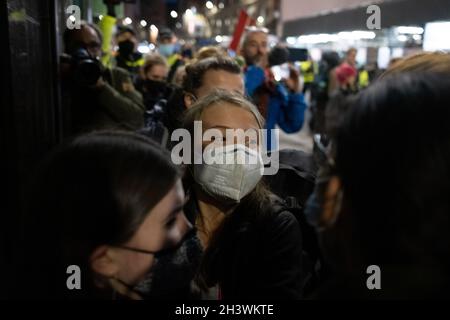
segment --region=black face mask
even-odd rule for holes
[[[156,98],[162,95],[166,92],[167,87],[167,83],[162,81],[150,80],[145,80],[144,82],[144,86],[147,93],[151,96],[152,96]]]
[[[178,292],[178,288],[189,284],[193,278],[200,262],[202,251],[200,243],[196,235],[197,232],[195,228],[187,233],[177,245],[158,251],[151,251],[123,246],[117,246],[120,248],[140,253],[155,255],[154,256],[155,261],[143,280],[136,284],[131,285],[119,279],[115,279],[132,292],[136,293],[144,299],[150,299],[154,297],[161,297],[165,295],[169,296]]]
[[[159,299],[163,298],[172,299],[183,299],[192,294],[191,287],[191,283],[195,276],[200,263],[202,252],[201,244],[196,234],[196,230],[194,229],[185,236],[186,240],[178,247],[174,250],[164,255],[159,255],[144,279],[133,287],[133,291],[138,293],[143,299]]]
[[[119,46],[119,51],[120,55],[126,56],[126,57],[130,55],[134,52],[134,43],[130,40],[127,40],[123,41],[118,44]]]

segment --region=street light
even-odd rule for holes
[[[174,10],[173,9],[170,13],[171,17],[175,19],[176,18],[178,17],[178,13]]]
[[[123,24],[125,25],[129,25],[132,24],[132,19],[128,17],[127,17],[123,20]]]

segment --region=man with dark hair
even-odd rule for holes
[[[62,62],[63,96],[69,100],[72,126],[71,133],[78,133],[102,129],[116,129],[135,130],[142,127],[144,108],[141,94],[136,91],[127,70],[119,68],[105,68],[100,61],[102,54],[102,34],[96,26],[82,21],[79,29],[66,29],[63,36],[66,53]]]

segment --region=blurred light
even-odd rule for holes
[[[174,10],[173,9],[170,13],[170,16],[175,19],[176,18],[178,17],[178,13]]]
[[[373,39],[377,36],[376,35],[374,32],[370,31],[354,31],[350,32],[340,32],[338,33],[338,37],[342,40],[354,40],[369,39]]]
[[[405,35],[401,35],[397,36],[398,41],[402,42],[406,42],[408,39],[409,38]]]
[[[260,24],[264,23],[264,17],[260,16],[257,18],[257,22]]]
[[[322,56],[322,51],[318,48],[313,48],[311,49],[310,50],[310,55],[312,60],[317,62],[321,60]]]
[[[413,37],[414,40],[418,41],[422,39],[422,36],[419,34],[414,34]]]
[[[397,32],[401,34],[422,34],[424,33],[424,29],[421,27],[414,27],[400,26],[402,27],[397,27]]]
[[[153,32],[158,32],[158,28],[153,24],[150,26],[150,30]]]
[[[231,22],[230,23],[230,19],[225,19],[225,25],[228,26],[229,26]]]
[[[101,20],[103,19],[103,15],[99,15],[98,17],[100,21]]]
[[[427,23],[425,27],[424,42],[423,48],[427,51],[446,50],[450,50],[450,36],[449,38],[450,30],[450,21],[445,22],[439,22]]]
[[[380,47],[378,50],[378,54],[377,61],[378,67],[382,69],[386,69],[389,65],[389,63],[391,59],[391,51],[389,47]]]
[[[295,45],[296,41],[296,38],[294,37],[288,37],[287,36],[286,41],[289,45]]]
[[[141,20],[140,23],[140,24],[142,27],[146,27],[147,26],[147,22],[145,20]]]
[[[353,31],[352,34],[353,35],[355,39],[374,39],[376,36],[375,32],[369,31]]]
[[[220,19],[216,21],[216,26],[220,28],[221,26],[222,28],[222,19],[221,21]]]
[[[218,6],[219,9],[223,9],[224,7],[224,3],[219,3]]]
[[[280,11],[277,10],[276,12],[275,10],[273,14],[274,18],[278,19],[280,16]]]
[[[339,39],[338,35],[334,34],[313,34],[311,35],[306,35],[298,37],[298,42],[306,44],[314,44],[332,42],[338,41]]]
[[[156,47],[155,46],[152,42],[149,46],[149,49],[153,51],[153,49],[154,51]]]
[[[213,15],[217,13],[218,11],[217,7],[216,6],[212,6],[214,7],[211,9],[211,14],[213,14]]]
[[[404,53],[404,49],[402,48],[393,48],[392,53],[392,54],[391,58],[396,58],[403,57]]]
[[[149,46],[142,44],[144,45],[139,45],[137,49],[137,51],[143,54],[146,54],[150,52],[150,50]]]
[[[211,1],[207,1],[206,4],[205,3],[207,9],[211,10],[214,6],[212,2]]]
[[[358,48],[357,53],[355,59],[358,65],[366,65],[367,61],[367,48],[361,47],[362,48]]]
[[[177,29],[181,29],[182,28],[182,24],[179,22],[177,22],[175,26],[176,26]]]
[[[70,14],[69,19],[70,21],[74,23],[76,22],[76,20],[75,16],[71,15]]]
[[[193,16],[193,11],[191,9],[187,9],[185,12],[186,18],[192,18]]]
[[[221,43],[223,41],[223,37],[219,35],[218,34],[215,38],[216,42]]]
[[[125,25],[129,25],[132,24],[132,19],[128,17],[127,17],[123,20],[123,24]]]

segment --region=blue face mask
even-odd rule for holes
[[[174,52],[175,47],[174,44],[162,44],[160,45],[159,46],[159,53],[164,56],[167,57],[171,56]]]

